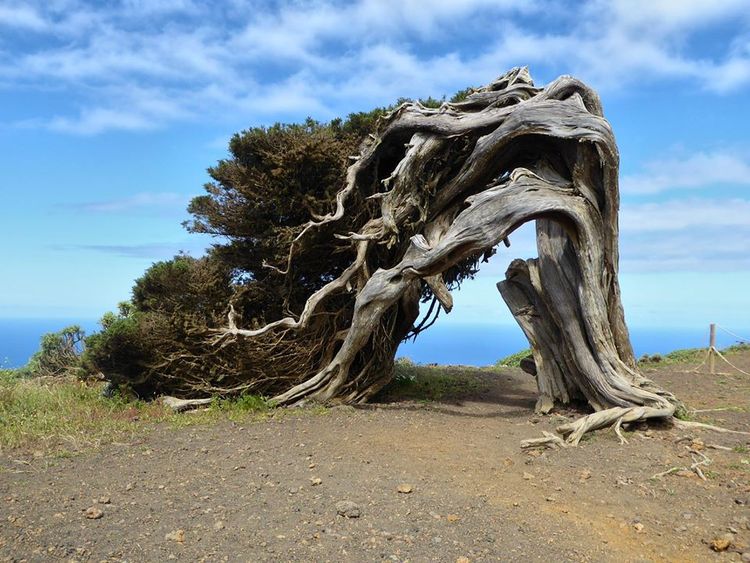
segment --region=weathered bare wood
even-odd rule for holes
[[[212,398],[196,399],[181,399],[170,396],[162,396],[161,399],[162,403],[176,412],[180,412],[201,406],[209,405],[213,400]]]
[[[340,335],[341,345],[315,374],[273,398],[278,404],[293,404],[309,400],[354,402],[365,401],[389,379],[396,346],[417,320],[420,295],[428,289],[446,312],[454,305],[443,275],[448,271],[491,251],[523,223],[535,221],[538,259],[513,261],[498,288],[530,342],[539,390],[538,412],[548,412],[557,404],[584,400],[598,412],[559,429],[574,444],[590,429],[614,424],[617,433],[622,422],[671,416],[679,402],[638,372],[624,318],[618,281],[618,149],[596,93],[574,78],[562,76],[544,88],[535,87],[526,68],[516,68],[459,103],[446,103],[436,110],[414,103],[404,104],[382,120],[375,135],[365,143],[351,166],[332,213],[309,222],[298,238],[344,217],[355,193],[378,210],[359,231],[336,235],[352,242],[357,254],[350,268],[311,297],[300,317],[282,319],[254,331],[230,325],[219,337],[253,337],[278,329],[303,329],[331,297],[350,291],[354,304],[350,324]],[[286,270],[294,262],[295,246],[291,246]]]

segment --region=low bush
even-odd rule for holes
[[[43,377],[55,377],[75,375],[81,375],[81,356],[85,348],[85,332],[77,325],[71,325],[57,332],[45,334],[41,339],[40,349],[32,356],[26,366],[18,370],[21,375],[28,377],[38,376]]]
[[[520,367],[521,360],[528,356],[532,354],[532,350],[529,348],[510,355],[497,361],[495,365],[497,367]]]

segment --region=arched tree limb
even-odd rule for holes
[[[670,418],[680,402],[638,372],[623,314],[618,281],[618,149],[596,93],[572,77],[561,77],[542,89],[535,87],[526,69],[518,67],[464,100],[435,109],[407,102],[381,120],[376,134],[363,145],[331,212],[306,224],[290,249],[286,267],[288,272],[309,231],[336,224],[356,205],[368,205],[369,217],[357,230],[335,235],[352,243],[357,257],[343,273],[311,296],[298,319],[284,318],[252,331],[230,325],[219,338],[264,338],[282,328],[294,333],[307,330],[320,315],[331,313],[333,299],[345,311],[346,327],[336,332],[336,346],[294,385],[273,397],[278,404],[294,404],[308,400],[354,402],[366,400],[388,380],[398,342],[414,327],[420,296],[432,294],[448,312],[453,304],[446,280],[454,269],[472,266],[525,222],[536,222],[538,259],[514,261],[498,288],[532,345],[540,394],[536,409],[547,413],[554,405],[586,400],[597,412],[561,429],[568,437],[565,443],[577,443],[585,431],[613,424],[618,435],[621,423],[657,417]]]

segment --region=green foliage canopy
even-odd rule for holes
[[[212,180],[204,186],[206,193],[191,200],[188,209],[193,218],[184,224],[189,232],[213,235],[216,241],[205,257],[197,259],[182,255],[155,264],[134,284],[131,303],[122,306],[119,314],[108,313],[102,320],[103,331],[89,337],[82,364],[88,373],[100,373],[114,384],[128,384],[143,396],[164,392],[188,395],[212,393],[226,395],[275,391],[306,376],[333,355],[339,345],[338,335],[351,319],[352,301],[347,295],[332,298],[313,330],[218,345],[213,340],[217,329],[226,325],[230,303],[241,326],[256,328],[284,316],[299,314],[309,296],[350,266],[353,254],[352,242],[335,238],[334,233],[357,231],[376,211],[377,203],[366,199],[369,194],[353,194],[348,203],[349,213],[335,224],[306,232],[292,260],[287,260],[293,243],[309,221],[333,210],[337,194],[345,184],[347,169],[363,141],[376,130],[379,119],[407,100],[401,100],[393,106],[357,113],[324,124],[309,118],[303,123],[251,128],[234,135],[229,143],[229,155],[207,170]],[[443,101],[430,98],[419,101],[426,107],[439,107]],[[454,101],[464,98],[467,90],[456,94]],[[372,184],[377,187],[381,179],[373,177]]]

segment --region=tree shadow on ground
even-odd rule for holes
[[[366,408],[386,408],[404,410],[417,410],[427,408],[450,415],[482,418],[491,417],[520,418],[533,416],[536,399],[536,384],[532,377],[514,368],[423,365],[403,364],[397,365],[395,378],[374,397]]]

